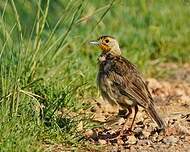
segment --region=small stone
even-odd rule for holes
[[[102,113],[96,113],[94,117],[94,119],[95,121],[104,122],[106,121],[105,118],[104,114],[103,116]]]
[[[143,133],[142,134],[143,129],[138,127],[139,128],[135,128],[133,132],[134,132],[135,137],[137,137],[139,139],[143,139],[144,138]]]
[[[136,122],[136,125],[144,125],[143,122],[144,121],[139,120],[141,121]]]
[[[150,77],[147,81],[149,82],[147,82],[149,87],[152,89],[162,88],[161,84],[158,82],[158,80],[151,78]]]
[[[132,136],[128,136],[128,138],[127,143],[133,145],[137,143],[137,140],[135,136],[133,134]]]
[[[150,140],[145,140],[147,139],[143,140],[139,140],[138,143],[138,144],[142,146],[149,145],[151,144]]]
[[[144,131],[143,130],[143,134],[145,138],[150,138],[148,137],[152,134],[150,132]]]
[[[153,136],[152,139],[153,142],[157,142],[157,137],[155,136]]]
[[[118,145],[123,145],[124,143],[122,139],[118,139],[117,142]]]
[[[137,151],[135,147],[131,146],[130,148],[130,152],[136,152]],[[124,151],[126,152],[126,150]]]
[[[138,127],[139,128],[135,128],[133,132],[138,135],[141,134],[143,129]]]
[[[111,134],[116,134],[116,130],[109,130],[108,133]]]
[[[166,128],[165,133],[166,136],[175,135],[177,134],[177,129],[174,127],[168,127],[170,128]]]
[[[82,131],[83,131],[83,123],[84,122],[80,121],[76,128],[78,132],[79,130],[79,132]]]
[[[92,112],[96,112],[97,111],[96,107],[93,107],[89,110]]]
[[[110,151],[113,152],[118,152],[118,147],[119,149],[118,145],[114,145],[116,146],[111,146]]]
[[[98,142],[103,145],[107,144],[107,141],[102,139],[99,139]]]
[[[190,136],[186,136],[185,139],[185,141],[189,143],[190,145]]]
[[[118,121],[118,125],[121,125],[125,123],[125,119],[124,118],[120,118]]]
[[[181,140],[179,140],[178,143],[179,145],[183,145],[185,143]]]
[[[180,136],[180,139],[185,139],[185,135],[181,135],[183,136]]]
[[[92,130],[89,130],[85,132],[84,135],[86,138],[90,138],[95,139],[97,138],[97,133],[96,132]]]
[[[163,140],[164,136],[160,135],[159,137],[158,135],[157,141],[159,141],[159,142]]]
[[[88,130],[83,134],[87,137],[91,137],[93,134],[94,133],[93,130]]]
[[[190,135],[190,130],[189,130],[185,127],[179,124],[175,127],[177,128],[179,133],[183,134]]]
[[[179,140],[175,137],[173,136],[169,136],[163,139],[163,143],[167,144],[168,145],[172,145],[177,143],[178,141]]]

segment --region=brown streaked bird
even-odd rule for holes
[[[165,126],[163,121],[158,114],[155,109],[153,103],[153,99],[148,89],[147,85],[143,79],[141,75],[133,64],[121,55],[121,51],[119,45],[117,41],[114,37],[110,36],[101,36],[98,40],[89,42],[101,48],[102,52],[99,58],[99,72],[97,78],[98,85],[102,95],[103,99],[107,100],[111,105],[118,105],[124,109],[127,109],[128,111],[125,118],[129,117],[132,112],[133,107],[135,112],[131,125],[129,129],[131,130],[137,114],[138,110],[138,106],[143,107],[148,114],[158,125],[159,129],[164,129]],[[121,134],[122,134],[125,128],[126,123],[122,127]]]

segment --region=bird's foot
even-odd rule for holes
[[[126,138],[126,137],[131,135],[132,133],[132,132],[131,128],[130,128],[123,130],[124,129],[119,130],[115,133],[112,135],[113,136],[108,139],[110,140],[115,140],[122,139]]]

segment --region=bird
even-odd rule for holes
[[[146,82],[143,78],[141,73],[138,71],[136,66],[123,56],[118,42],[113,36],[103,35],[105,36],[101,36],[96,40],[90,41],[90,44],[98,46],[102,50],[101,54],[98,59],[99,69],[97,76],[97,84],[102,96],[104,100],[106,100],[113,106],[118,106],[128,111],[125,116],[126,119],[132,114],[133,110],[135,111],[133,119],[131,124],[128,130],[132,130],[133,125],[138,111],[139,106],[144,108],[146,113],[148,114],[153,121],[157,123],[159,129],[162,130],[166,127],[162,119],[156,111],[154,107],[154,101],[152,96],[149,90]],[[122,135],[124,131],[127,123],[126,120],[121,130]]]

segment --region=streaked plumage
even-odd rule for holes
[[[104,99],[106,99],[110,104],[115,105],[119,105],[124,109],[128,109],[128,117],[132,112],[132,108],[136,109],[135,110],[135,114],[130,129],[132,126],[138,111],[138,106],[143,107],[153,120],[156,122],[160,129],[164,129],[164,123],[155,110],[153,103],[153,99],[150,93],[146,84],[141,75],[137,70],[135,65],[134,65],[125,58],[121,56],[121,53],[118,42],[112,37],[108,36],[103,36],[98,39],[97,44],[102,50],[102,53],[99,58],[99,71],[97,79],[98,85],[102,95]]]

